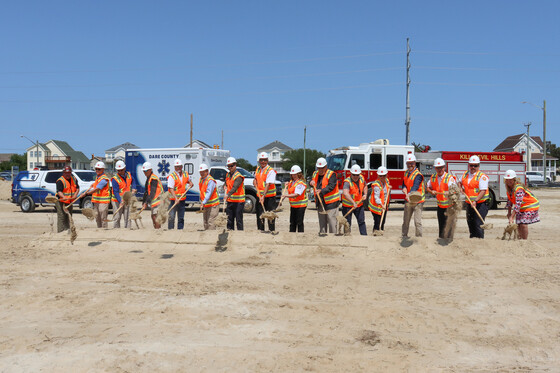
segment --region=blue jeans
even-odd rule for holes
[[[174,229],[174,223],[175,217],[177,214],[177,229],[181,230],[185,227],[184,226],[185,204],[186,200],[182,200],[172,209],[174,210],[170,210],[168,214],[168,229],[170,230]],[[171,205],[170,203],[170,208],[175,202],[176,201],[172,201]]]
[[[346,218],[351,227],[352,215],[354,215],[355,216],[358,224],[359,230],[361,235],[367,235],[367,231],[365,221],[364,211],[364,207],[363,205],[353,210],[353,212],[349,214]],[[342,214],[345,215],[352,208],[350,207],[342,206]]]

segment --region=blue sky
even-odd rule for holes
[[[547,99],[547,140],[560,145],[559,116],[560,96],[560,27],[557,20],[560,9],[559,1],[297,1],[158,1],[48,1],[3,2],[0,9],[0,30],[3,56],[0,60],[0,152],[23,152],[31,144],[20,134],[43,142],[53,139],[63,140],[89,156],[127,141],[142,147],[181,147],[188,143],[190,114],[194,114],[194,137],[210,144],[219,144],[224,130],[224,146],[235,156],[255,161],[256,149],[277,139],[294,148],[303,147],[303,128],[307,125],[307,147],[324,151],[341,146],[387,138],[394,144],[405,144],[405,115],[406,37],[411,39],[411,141],[430,145],[433,149],[490,151],[507,136],[526,131],[523,123],[532,121],[531,134],[542,136],[542,110],[520,102],[529,101],[541,106]]]

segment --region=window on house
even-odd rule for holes
[[[42,157],[42,151],[39,151],[39,157]]]

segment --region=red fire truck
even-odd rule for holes
[[[425,180],[434,173],[433,163],[436,158],[443,158],[446,162],[446,171],[459,177],[467,170],[469,157],[477,154],[481,160],[480,170],[489,177],[490,200],[489,206],[496,209],[498,203],[506,201],[507,199],[503,177],[506,170],[511,169],[516,171],[521,181],[525,183],[525,174],[526,166],[520,153],[514,152],[468,152],[446,151],[433,151],[422,153],[415,153],[412,145],[390,145],[388,140],[383,139],[368,143],[363,143],[358,146],[343,147],[331,150],[327,157],[327,166],[337,174],[340,189],[342,188],[343,180],[350,175],[350,168],[356,163],[363,169],[362,174],[368,184],[376,180],[378,166],[387,166],[389,183],[392,187],[391,196],[391,201],[404,202],[404,196],[401,189],[403,177],[406,170],[405,158],[407,154],[415,154],[420,172],[425,176]],[[431,196],[427,196],[427,202],[432,203]]]

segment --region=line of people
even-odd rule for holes
[[[453,239],[453,230],[445,229],[449,218],[448,209],[459,199],[450,200],[450,190],[455,187],[465,195],[466,215],[470,238],[484,238],[483,220],[487,216],[489,193],[488,188],[489,178],[480,169],[480,158],[475,155],[469,158],[468,168],[459,179],[445,171],[445,161],[438,157],[434,162],[435,172],[426,183],[418,168],[415,156],[409,153],[406,160],[407,169],[404,174],[401,186],[405,199],[401,236],[407,239],[411,219],[414,218],[415,236],[422,237],[422,214],[426,192],[436,197],[439,238]],[[318,158],[309,186],[313,189],[319,225],[319,234],[336,233],[338,211],[341,203],[343,214],[351,227],[353,214],[356,220],[360,235],[367,235],[365,216],[366,205],[373,217],[373,234],[383,233],[390,202],[391,187],[388,181],[388,170],[383,165],[377,169],[377,179],[370,185],[371,191],[368,201],[368,188],[359,165],[353,165],[340,193],[336,174],[328,169],[326,158]],[[116,166],[117,173],[110,180],[105,174],[104,162],[97,162],[95,169],[97,178],[86,194],[91,194],[98,228],[107,228],[108,203],[113,203],[113,228],[120,228],[120,219],[124,217],[124,228],[130,228],[130,206],[123,201],[123,194],[128,191],[136,194],[136,184],[122,161],[117,161]],[[528,225],[539,221],[539,203],[535,196],[523,185],[519,183],[514,170],[508,170],[504,176],[508,198],[508,220],[513,223],[514,217],[519,227],[520,238],[526,239],[528,235]],[[267,219],[262,219],[263,213],[273,211],[276,207],[276,172],[268,164],[268,153],[259,153],[254,182],[258,195],[256,210],[257,229],[264,232],[266,220],[270,231],[275,232],[275,219]],[[225,179],[225,199],[228,230],[244,230],[243,214],[245,201],[244,177],[237,169],[237,160],[230,156],[227,160],[228,172]],[[174,229],[177,219],[177,229],[183,229],[187,191],[194,186],[180,159],[174,162],[175,171],[166,178],[171,201],[168,215],[168,229]],[[300,167],[295,164],[290,171],[291,180],[287,182],[280,203],[288,198],[290,205],[290,232],[304,232],[304,219],[308,201],[307,185]],[[216,182],[210,174],[207,164],[201,164],[199,168],[200,178],[199,182],[200,200],[204,229],[215,229],[220,206]],[[57,183],[57,211],[59,232],[69,228],[68,215],[61,209],[65,203],[71,214],[71,200],[79,196],[79,186],[72,174],[72,169],[67,165]],[[154,228],[161,228],[156,218],[164,189],[160,180],[154,173],[150,162],[145,162],[142,167],[146,180],[142,209],[150,209]]]

